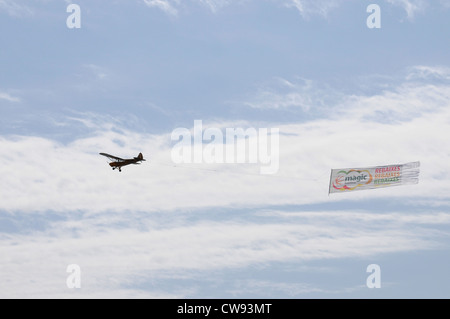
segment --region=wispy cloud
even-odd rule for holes
[[[20,98],[13,96],[8,93],[2,92],[0,92],[0,100],[5,100],[9,102],[20,102],[21,100]]]
[[[284,6],[294,8],[299,11],[302,16],[306,17],[317,14],[323,16],[327,16],[329,12],[338,7],[342,5],[346,1],[340,0],[284,0]],[[396,6],[402,7],[405,11],[409,20],[413,20],[417,14],[424,12],[429,5],[435,5],[423,0],[386,0],[388,4]],[[448,2],[442,1],[437,5],[448,7]]]
[[[240,1],[233,0],[235,1],[229,0],[192,0],[183,2],[179,0],[143,0],[146,5],[150,7],[154,7],[159,9],[169,15],[174,16],[178,16],[180,8],[185,8],[188,2],[195,5],[200,5],[207,8],[214,13],[218,12],[220,9],[234,2],[235,3]]]
[[[318,14],[322,16],[327,16],[330,10],[334,9],[340,5],[340,0],[284,0],[284,6],[290,8],[294,8],[299,11],[300,14],[304,17],[309,17],[307,16]]]
[[[316,15],[324,17],[328,17],[331,12],[346,2],[342,0],[264,0],[268,2],[297,10],[303,18],[308,18]],[[179,0],[141,0],[150,7],[158,8],[167,14],[173,16],[178,16],[181,7],[186,8],[188,4],[201,5],[207,8],[214,13],[218,12],[222,8],[233,4],[253,1],[257,0],[193,0],[182,2]],[[430,4],[423,0],[385,0],[390,5],[397,6],[404,9],[408,20],[414,20],[417,14],[425,12],[427,7],[434,4]],[[449,7],[448,2],[441,0],[437,5],[447,8]]]
[[[199,3],[203,5],[208,7],[212,12],[216,12],[223,7],[227,6],[228,5],[233,1],[231,0],[197,0]],[[234,0],[234,2],[236,2],[238,1]]]
[[[94,74],[96,78],[100,80],[105,79],[108,75],[106,70],[105,69],[105,68],[95,64],[84,64],[83,67],[89,70]]]
[[[159,9],[166,13],[167,14],[172,16],[176,16],[178,15],[178,11],[175,7],[181,2],[177,0],[170,1],[168,0],[143,0],[146,5],[150,7],[154,7]]]
[[[151,7],[156,7],[168,14],[173,16],[177,16],[179,12],[179,8],[187,3],[204,6],[214,13],[218,12],[222,8],[232,4],[242,3],[255,0],[191,0],[184,3],[178,0],[143,0],[145,4]],[[289,8],[294,8],[300,12],[303,17],[306,17],[312,14],[317,14],[326,16],[328,12],[339,4],[339,0],[321,0],[317,1],[309,0],[283,0],[282,5]],[[275,0],[267,0],[265,1],[277,2],[281,1]]]
[[[430,81],[435,80],[446,80],[444,81],[450,80],[450,68],[445,66],[430,66],[421,65],[415,66],[410,68],[406,78],[408,80],[419,80],[421,81],[426,80]]]
[[[408,20],[413,20],[415,16],[419,13],[424,11],[427,5],[427,2],[423,0],[385,0],[389,3],[393,5],[402,7],[406,12]]]
[[[325,84],[306,79],[301,79],[290,80],[279,78],[259,86],[256,91],[240,102],[252,108],[267,110],[274,110],[297,109],[324,118],[342,116],[348,118],[359,118],[363,120],[387,122],[410,120],[421,116],[426,113],[437,112],[447,106],[450,96],[448,89],[450,85],[450,69],[442,66],[415,66],[409,68],[403,78],[395,78],[381,77],[383,83],[389,82],[389,86],[379,85],[377,78],[371,79],[370,88],[378,88],[376,92],[352,94],[345,94],[337,89]]]
[[[223,8],[231,5],[240,4],[244,4],[247,2],[257,2],[262,0],[189,0],[185,1],[177,0],[138,0],[142,3],[151,8],[156,8],[162,11],[167,15],[175,17],[179,16],[180,12],[188,11],[190,5],[206,7],[211,13],[217,13]],[[346,2],[342,0],[264,0],[268,2],[298,11],[303,18],[308,18],[315,15],[326,17],[336,8]],[[9,15],[15,17],[30,16],[35,14],[35,9],[30,6],[29,1],[20,0],[16,1],[10,0],[0,0],[0,12],[3,11]],[[409,20],[413,20],[417,14],[425,12],[427,7],[435,4],[431,4],[423,0],[385,0],[388,4],[400,7],[404,9]],[[445,8],[449,7],[448,1],[441,0],[436,4]],[[40,0],[35,2],[45,3],[50,1],[44,1]],[[65,3],[71,3],[71,1],[66,0]]]
[[[14,17],[18,17],[25,16],[33,15],[33,10],[28,6],[17,1],[9,0],[0,0],[0,11],[4,11],[9,15]]]
[[[257,109],[300,109],[305,112],[311,111],[313,108],[316,113],[317,110],[336,102],[339,94],[330,87],[322,87],[317,83],[311,80],[299,78],[294,80],[289,80],[282,78],[276,78],[271,81],[258,87],[257,92],[248,97],[242,104]]]

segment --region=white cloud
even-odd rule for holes
[[[303,18],[308,18],[313,15],[318,15],[326,18],[332,11],[346,2],[342,0],[265,0],[276,4],[282,5],[287,8],[292,8],[298,11]],[[182,2],[179,0],[141,0],[151,7],[156,7],[168,14],[174,16],[178,15],[182,6],[186,7],[188,3],[197,5],[201,5],[208,8],[211,12],[215,13],[224,7],[237,3],[239,4],[255,0],[193,0]],[[413,20],[418,13],[425,12],[426,9],[430,4],[423,0],[386,0],[387,3],[391,5],[400,7],[405,10],[408,19]],[[448,2],[441,0],[438,5],[445,8],[449,7]]]
[[[252,108],[259,109],[300,109],[305,112],[312,111],[316,112],[320,109],[327,107],[332,103],[334,104],[339,95],[336,91],[329,87],[321,87],[312,80],[304,79],[298,79],[291,81],[281,78],[276,78],[268,84],[262,85],[258,88],[257,92],[244,101],[243,104]]]
[[[186,5],[187,1],[183,2],[179,0],[143,0],[146,5],[150,7],[154,7],[158,8],[167,14],[173,16],[178,16],[181,7]],[[208,8],[211,12],[215,13],[222,8],[230,4],[231,0],[191,0],[190,3],[198,4]]]
[[[357,194],[342,194],[332,197],[332,201],[398,196],[406,196],[434,202],[449,201],[450,186],[448,179],[450,120],[450,87],[445,84],[432,84],[407,81],[375,95],[344,96],[340,102],[329,108],[327,116],[300,123],[287,124],[240,122],[215,123],[219,127],[263,127],[280,129],[280,169],[276,175],[259,175],[260,164],[186,164],[175,167],[171,159],[171,133],[153,135],[130,131],[109,118],[94,121],[87,118],[81,120],[92,134],[64,145],[50,139],[38,137],[0,137],[0,158],[4,164],[0,168],[3,181],[9,187],[0,194],[0,209],[9,211],[86,210],[91,212],[118,211],[160,211],[191,208],[267,205],[284,205],[328,202],[327,191],[330,168],[354,167],[403,163],[419,160],[421,164],[420,184],[392,189],[368,191]],[[98,152],[105,152],[124,157],[132,157],[142,152],[148,161],[139,166],[127,166],[122,173],[113,172]],[[204,128],[212,125],[204,120]],[[166,200],[175,196],[176,200]]]
[[[182,2],[178,0],[142,0],[150,7],[156,7],[168,14],[173,16],[177,16],[182,5],[186,6],[187,3],[204,6],[214,13],[218,12],[222,8],[231,4],[242,3],[250,0],[193,0]],[[300,0],[289,0],[283,2],[283,5],[287,7],[294,7],[304,16],[311,14],[317,14],[326,15],[329,10],[337,5],[335,1],[322,1]],[[273,2],[280,2],[277,0],[269,0]]]
[[[229,0],[197,0],[199,3],[205,6],[209,7],[210,10],[215,13],[216,12],[223,7],[229,5],[231,1]],[[234,2],[236,2],[235,0]]]
[[[19,102],[21,101],[20,98],[16,97],[4,92],[0,92],[0,100],[5,100],[9,102]]]
[[[413,68],[405,81],[374,95],[345,96],[329,109],[329,116],[300,123],[263,125],[280,128],[280,170],[278,175],[261,176],[257,174],[259,168],[249,164],[188,165],[174,166],[170,159],[170,134],[148,134],[126,129],[114,118],[80,113],[77,119],[91,134],[66,144],[47,138],[28,136],[0,136],[0,171],[3,187],[0,196],[1,227],[0,242],[2,297],[182,297],[203,296],[200,292],[181,283],[174,289],[167,282],[175,278],[189,282],[205,274],[238,270],[251,272],[254,266],[275,263],[304,263],[341,258],[371,258],[381,254],[441,248],[449,237],[444,228],[450,225],[449,212],[421,208],[420,212],[407,210],[417,204],[448,205],[450,201],[449,145],[450,125],[450,92],[445,69],[422,67]],[[330,168],[400,163],[421,160],[420,184],[416,185],[327,196]],[[285,293],[290,289],[296,296],[319,291],[317,287],[300,282],[296,285],[257,280],[249,283],[247,293],[254,294],[259,286]],[[122,173],[112,171],[99,152],[106,152],[125,157],[143,152],[148,161],[141,165],[124,168]],[[82,289],[74,292],[65,286],[67,264],[79,264],[82,270]],[[364,200],[380,203],[381,211],[376,207],[354,210],[322,208],[345,202],[357,206]],[[317,210],[289,210],[260,208],[304,204],[326,204]],[[251,122],[218,122],[215,127],[234,127],[259,126]],[[305,86],[278,78],[281,88],[290,92]],[[390,211],[381,203],[394,197],[403,211]],[[234,282],[226,288],[232,295],[237,286]],[[433,82],[437,76],[441,83]]]
[[[33,10],[29,7],[26,5],[20,3],[20,1],[6,0],[0,0],[0,11],[4,11],[9,15],[14,17],[18,17],[25,16],[33,15]]]
[[[102,80],[106,78],[107,78],[108,75],[106,69],[103,67],[93,64],[84,64],[83,67],[90,70],[95,76],[97,79]]]
[[[178,15],[178,11],[175,6],[179,4],[179,1],[175,0],[174,1],[164,0],[143,0],[146,5],[150,7],[155,7],[161,10],[167,14],[172,16],[176,16]]]
[[[425,80],[429,81],[434,80],[450,80],[450,68],[443,66],[427,66],[422,65],[418,66],[415,66],[410,69],[406,79],[411,81],[416,80],[422,81]]]
[[[365,96],[352,96],[339,104],[332,110],[346,116],[357,117],[363,120],[378,121],[386,123],[392,123],[417,119],[424,116],[442,111],[446,112],[442,109],[447,108],[450,97],[449,85],[420,84],[410,83],[405,83],[392,90],[383,92],[381,95]]]
[[[423,0],[387,0],[387,2],[393,5],[400,6],[406,11],[407,17],[408,19],[413,20],[416,15],[416,14],[424,11],[426,7],[427,3]]]
[[[291,7],[297,9],[303,17],[307,17],[312,14],[318,14],[323,16],[327,16],[329,12],[338,7],[345,2],[341,0],[285,0],[283,4],[287,7]],[[419,13],[424,12],[429,4],[423,0],[385,0],[390,4],[396,6],[402,7],[405,11],[409,20],[413,20],[415,16]],[[441,6],[449,6],[442,1],[440,3]]]
[[[199,212],[200,218],[188,213],[160,215],[147,213],[115,214],[106,213],[77,220],[68,216],[69,220],[56,220],[44,230],[22,235],[7,236],[0,239],[0,254],[6,257],[0,260],[3,275],[0,296],[12,298],[20,297],[63,298],[82,297],[86,298],[135,297],[195,297],[196,291],[177,289],[169,290],[163,285],[145,285],[141,288],[143,282],[163,281],[169,278],[190,279],[201,274],[222,272],[228,269],[252,269],[252,265],[262,265],[274,262],[294,262],[302,264],[312,261],[340,258],[361,258],[375,256],[379,254],[438,248],[445,233],[430,233],[428,224],[450,225],[449,213],[426,214],[404,213],[384,213],[364,211],[354,213],[342,211],[326,212],[293,212],[289,213],[273,211],[279,217],[275,223],[260,217],[251,222],[241,218],[235,220],[215,221]],[[266,281],[262,286],[281,292],[290,287],[290,296],[294,297],[317,290],[313,285],[300,284],[295,286]],[[81,267],[81,289],[76,293],[65,286],[66,266],[74,263]],[[262,283],[254,283],[245,287],[247,295],[256,293],[255,288]],[[195,222],[176,221],[184,215]],[[236,288],[234,281],[231,290]]]
[[[378,92],[367,94],[345,94],[336,89],[325,84],[306,79],[287,80],[279,77],[265,85],[260,85],[256,92],[239,103],[257,109],[276,109],[283,110],[288,109],[292,110],[299,109],[307,113],[325,118],[341,116],[348,118],[387,122],[392,121],[404,121],[419,117],[426,113],[431,113],[441,110],[447,106],[450,99],[450,69],[442,66],[415,66],[408,69],[403,78],[397,79],[382,76],[369,79],[370,84],[364,84],[361,89],[365,86],[371,89],[378,88]],[[381,85],[377,82],[388,83],[388,85]]]
[[[285,0],[284,5],[289,8],[294,8],[300,12],[303,17],[307,17],[312,14],[318,14],[323,16],[327,16],[328,12],[333,9],[339,6],[340,2],[339,0]]]

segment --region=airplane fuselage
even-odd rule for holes
[[[126,159],[126,160],[119,162],[113,162],[109,163],[110,166],[114,168],[122,168],[120,167],[128,165],[133,164],[137,164],[137,163],[142,160],[134,159]]]
[[[114,169],[118,168],[119,172],[121,171],[121,167],[132,164],[139,164],[143,161],[145,161],[141,152],[138,156],[131,159],[124,159],[105,153],[98,153],[101,155],[109,158],[109,159],[113,161],[109,163],[110,167],[114,170]]]

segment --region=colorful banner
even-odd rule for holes
[[[417,184],[418,182],[420,167],[420,162],[410,162],[412,163],[362,168],[332,169],[330,178],[329,193],[349,192],[359,190],[379,188],[399,185],[412,184]]]

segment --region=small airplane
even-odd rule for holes
[[[121,171],[121,167],[131,164],[142,164],[139,162],[146,161],[143,157],[142,153],[132,159],[124,159],[105,153],[98,153],[110,159],[111,161],[109,164],[112,168],[114,171],[117,167],[120,173]]]

